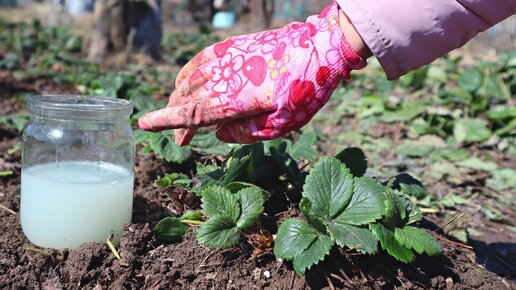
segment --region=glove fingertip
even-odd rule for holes
[[[149,117],[148,114],[146,114],[142,116],[138,119],[138,124],[139,128],[145,131],[154,131],[152,126],[149,121]]]
[[[138,121],[138,124],[141,129],[147,131],[152,131],[154,132],[169,129],[180,127],[181,123],[180,120],[174,120],[171,116],[177,115],[177,108],[173,107],[166,107],[168,108],[161,109],[147,113],[140,117]]]

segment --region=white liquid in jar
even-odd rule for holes
[[[133,193],[133,173],[121,167],[109,163],[80,161],[69,161],[56,164],[45,164],[33,166],[22,170],[21,179],[21,193],[20,216],[23,231],[30,241],[39,246],[59,249],[68,248],[73,249],[86,242],[98,241],[105,242],[109,235],[114,232],[114,241],[118,243],[123,224],[131,222]]]

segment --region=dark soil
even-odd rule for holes
[[[171,244],[160,243],[154,238],[153,227],[163,217],[180,214],[187,209],[199,209],[199,201],[194,194],[177,188],[164,192],[153,184],[157,177],[176,171],[191,173],[194,160],[180,166],[166,163],[152,155],[144,155],[138,148],[135,169],[136,176],[133,219],[132,223],[125,226],[120,244],[117,247],[122,260],[117,260],[104,243],[88,243],[74,250],[64,250],[38,249],[27,240],[21,230],[19,219],[19,206],[21,154],[20,150],[8,150],[20,143],[20,134],[4,126],[0,126],[0,171],[13,170],[14,174],[0,178],[0,289],[270,289],[395,289],[514,289],[514,259],[503,259],[506,266],[498,270],[479,264],[482,256],[458,243],[448,241],[449,237],[442,237],[443,254],[436,257],[420,256],[413,264],[403,264],[384,254],[374,256],[358,255],[354,252],[340,252],[336,248],[324,262],[308,271],[305,277],[295,275],[291,264],[276,260],[269,250],[253,256],[254,247],[247,241],[229,250],[212,250],[196,243],[193,231],[189,232],[182,241]],[[49,89],[54,92],[73,92],[72,88],[57,87],[43,80],[23,84],[4,74],[0,81],[0,114],[6,114],[21,110],[22,106],[11,98],[13,93],[22,91],[40,93]],[[262,226],[273,233],[279,222],[286,217],[299,214],[294,209],[271,216],[262,217]],[[476,241],[475,247],[487,251],[494,249],[499,233],[494,230],[489,242]],[[430,217],[419,225],[432,231],[443,225],[442,221]],[[514,257],[514,248],[500,247],[510,251],[507,257]]]

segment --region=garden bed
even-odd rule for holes
[[[19,133],[6,126],[0,126],[0,169],[11,170],[15,173],[0,179],[0,225],[2,234],[0,238],[0,289],[243,289],[318,289],[326,287],[344,288],[459,289],[508,289],[516,284],[509,278],[503,278],[478,263],[478,254],[457,242],[449,242],[440,230],[435,234],[444,238],[441,242],[443,249],[442,255],[431,257],[424,255],[417,258],[415,262],[408,264],[401,263],[384,253],[371,256],[332,250],[332,258],[314,267],[302,277],[294,273],[291,263],[278,261],[269,249],[257,255],[253,255],[254,248],[247,241],[227,250],[213,250],[198,244],[195,239],[195,235],[190,232],[179,242],[170,244],[158,242],[154,237],[153,228],[161,219],[183,209],[200,209],[199,199],[193,194],[176,187],[164,194],[162,189],[155,184],[156,179],[172,172],[191,173],[200,156],[194,156],[180,166],[164,161],[152,154],[143,154],[140,145],[137,150],[133,222],[125,226],[118,250],[122,260],[117,260],[105,243],[90,243],[73,250],[38,249],[27,240],[21,230],[19,219],[20,167],[20,150],[11,149],[21,142]],[[38,93],[46,90],[38,87],[39,80],[27,83],[22,83],[8,77],[8,73],[2,72],[6,77],[0,83],[1,108],[5,114],[15,113],[23,109],[10,95],[21,90]],[[261,221],[265,230],[275,233],[281,221],[288,217],[301,215],[296,208],[285,209],[274,216],[262,216]],[[445,222],[435,215],[427,215],[420,225],[430,230],[435,230]],[[509,237],[493,231],[489,241],[505,240]],[[54,84],[48,84],[45,88],[53,92],[62,90]],[[488,251],[493,251],[490,245],[484,244]],[[450,219],[452,215],[444,215],[444,219]],[[505,251],[514,249],[506,246]]]

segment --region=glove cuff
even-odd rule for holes
[[[307,20],[307,23],[311,23],[315,25],[319,31],[324,31],[327,33],[319,33],[314,36],[314,44],[316,44],[318,52],[326,54],[326,60],[335,62],[345,77],[348,78],[350,70],[359,70],[366,66],[367,62],[353,50],[344,35],[339,22],[339,5],[335,1],[325,8],[317,15],[310,16]]]

